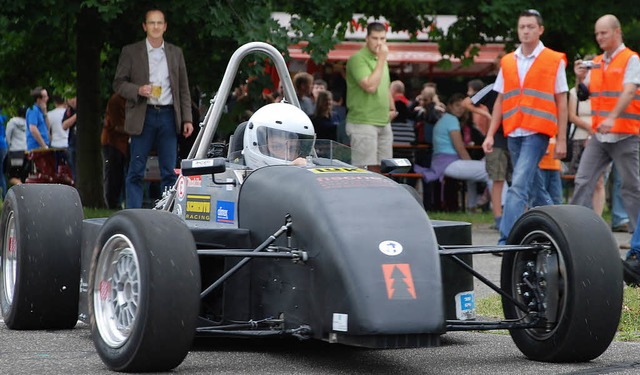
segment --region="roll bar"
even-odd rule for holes
[[[209,145],[212,141],[220,120],[227,99],[231,92],[233,83],[242,59],[252,53],[262,53],[267,55],[275,66],[284,90],[284,96],[288,102],[300,108],[300,105],[284,59],[282,55],[275,47],[263,42],[250,42],[239,47],[231,57],[228,64],[218,91],[212,100],[208,111],[203,122],[204,126],[204,131],[199,132],[198,136],[188,156],[189,159],[199,159],[206,158]]]

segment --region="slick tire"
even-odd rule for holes
[[[4,201],[0,222],[2,227],[0,267],[2,278],[2,286],[0,290],[0,304],[5,325],[11,329],[24,330],[51,329],[69,329],[74,327],[78,320],[78,311],[80,272],[81,233],[83,214],[80,198],[76,190],[68,186],[48,184],[23,184],[14,186],[8,192]]]

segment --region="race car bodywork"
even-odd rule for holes
[[[374,348],[438,346],[440,335],[453,330],[509,329],[516,344],[528,358],[544,361],[587,361],[600,355],[608,347],[617,329],[622,301],[622,273],[617,247],[606,224],[587,207],[555,206],[532,209],[516,222],[507,246],[471,246],[470,223],[431,221],[412,190],[379,173],[357,168],[331,156],[344,155],[336,145],[317,146],[306,166],[274,165],[251,170],[232,146],[241,138],[239,127],[227,154],[207,156],[225,99],[214,99],[189,159],[185,160],[175,188],[166,194],[154,210],[124,210],[104,219],[83,219],[82,206],[76,190],[62,185],[24,185],[11,188],[1,214],[2,242],[0,304],[6,326],[13,329],[58,329],[74,327],[78,318],[91,325],[94,344],[105,365],[116,371],[164,371],[178,366],[186,356],[195,335],[258,337],[289,336]],[[240,48],[232,58],[216,98],[227,98],[239,61],[248,53],[263,52],[274,62],[292,107],[299,105],[283,60],[274,48],[263,43],[251,43]],[[506,320],[486,322],[475,315],[473,277],[479,278],[502,296]],[[501,288],[472,269],[472,254],[503,252]]]

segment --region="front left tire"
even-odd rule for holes
[[[125,210],[117,213],[106,221],[99,235],[92,258],[89,282],[89,312],[93,341],[99,355],[108,368],[116,371],[133,372],[168,371],[178,366],[187,355],[195,334],[200,302],[200,270],[194,239],[186,225],[175,215],[164,211],[148,210]]]

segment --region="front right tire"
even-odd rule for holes
[[[546,244],[549,248],[538,251],[505,252],[502,263],[501,280],[502,289],[521,303],[528,306],[542,316],[546,322],[545,328],[513,329],[509,332],[518,347],[529,359],[550,362],[577,362],[588,361],[601,355],[608,347],[616,333],[621,313],[623,288],[621,263],[616,242],[606,224],[593,210],[581,206],[559,205],[539,207],[528,211],[516,222],[508,239],[507,244]],[[525,322],[531,322],[533,318],[503,297],[503,309],[506,319],[520,319]]]

